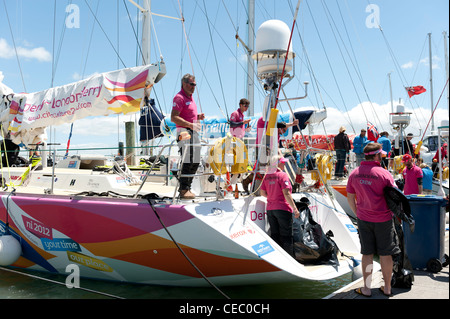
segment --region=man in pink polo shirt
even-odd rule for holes
[[[299,216],[299,212],[294,202],[291,194],[292,190],[292,187],[287,174],[284,170],[284,166],[288,159],[280,156],[274,156],[272,161],[277,163],[276,171],[265,175],[264,179],[261,186],[261,195],[267,198],[267,216],[271,231],[271,237],[284,249],[291,255],[294,256],[293,239],[293,226],[292,213],[297,219]]]
[[[419,166],[414,165],[413,159],[410,154],[405,154],[402,159],[402,161],[406,166],[402,172],[404,180],[404,187],[403,192],[405,195],[418,194],[422,194],[423,190],[422,179],[423,181],[423,173]]]
[[[244,120],[244,112],[248,110],[250,103],[250,101],[244,98],[242,98],[239,103],[239,108],[230,115],[230,132],[233,136],[241,139],[245,136],[245,132],[250,130],[251,129],[250,125],[246,128],[245,129],[245,125],[249,124],[250,119]]]
[[[392,255],[400,253],[397,236],[395,230],[393,220],[393,214],[389,209],[384,197],[384,187],[395,187],[394,181],[392,175],[385,169],[381,167],[382,155],[387,154],[382,149],[382,145],[378,143],[370,143],[364,147],[365,161],[362,161],[360,166],[354,169],[349,176],[347,186],[347,200],[353,212],[356,213],[359,234],[361,245],[362,263],[364,282],[364,287],[355,289],[355,292],[366,297],[371,297],[370,278],[372,272],[373,256],[376,252],[380,257],[380,262],[385,285],[380,288],[385,295],[391,296],[391,279],[393,267],[393,262]]]
[[[196,104],[194,100],[193,95],[196,86],[195,77],[189,74],[185,74],[181,81],[182,88],[175,96],[173,100],[173,106],[171,114],[171,121],[177,126],[177,138],[181,156],[183,160],[183,164],[181,170],[181,175],[192,175],[196,173],[200,162],[200,147],[186,146],[186,153],[183,157],[184,144],[200,144],[198,133],[201,129],[200,121],[206,117],[203,113],[198,114]],[[187,199],[192,199],[196,197],[190,190],[193,177],[181,176],[179,190],[180,198]]]

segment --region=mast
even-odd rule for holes
[[[430,90],[431,108],[431,114],[433,114],[433,91],[432,72],[432,58],[431,39],[431,33],[428,33],[429,39],[429,55],[430,73]],[[432,135],[435,130],[434,121],[434,117],[432,117],[431,121],[432,127],[431,125],[431,129]]]
[[[151,24],[150,26],[151,20],[151,0],[143,0],[143,8],[144,10],[142,12],[143,16],[142,35],[142,44],[141,42],[142,50],[142,59],[143,59],[142,63],[143,65],[150,64],[150,46]]]
[[[447,80],[449,77],[449,68],[447,48],[447,32],[445,31],[443,31],[444,41],[445,58],[446,76]],[[449,85],[447,85],[447,106],[449,109],[449,97],[450,89]]]
[[[139,6],[134,0],[128,0],[132,3],[141,11],[143,19],[142,26],[141,49],[142,47],[142,65],[150,64],[150,50],[151,20],[151,0],[143,0],[143,7]],[[126,145],[130,149],[127,149],[127,165],[135,165],[135,129],[133,120],[125,123]],[[152,147],[150,150],[150,155],[154,155],[152,153]],[[153,147],[153,140],[152,145]]]
[[[247,62],[247,98],[250,102],[250,106],[248,112],[249,117],[254,115],[254,61],[252,58],[254,47],[254,32],[255,10],[255,0],[248,0],[248,8],[249,13],[248,20],[248,41]]]
[[[391,73],[392,72],[388,73],[389,81],[390,92],[391,108],[391,113],[394,113],[393,102],[392,92],[391,79]]]
[[[248,26],[247,30],[248,36],[248,44],[245,43],[236,32],[235,38],[243,45],[246,50],[247,54],[247,93],[246,91],[247,99],[251,102],[248,111],[249,116],[254,116],[254,62],[252,57],[253,55],[255,34],[254,30],[255,12],[255,0],[248,0],[248,18],[247,22]]]

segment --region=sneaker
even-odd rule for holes
[[[196,196],[189,190],[181,190],[180,193],[180,198],[183,199],[195,199]]]

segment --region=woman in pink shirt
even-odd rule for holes
[[[382,149],[382,145],[378,143],[370,143],[364,147],[365,161],[361,162],[361,165],[353,170],[348,179],[347,188],[347,200],[352,210],[357,216],[358,229],[361,245],[362,263],[364,282],[364,287],[355,289],[356,293],[367,297],[371,297],[370,278],[372,272],[373,256],[376,252],[380,257],[380,263],[385,285],[380,288],[381,292],[387,296],[391,296],[391,279],[393,268],[393,262],[392,255],[400,253],[397,236],[395,230],[393,220],[393,214],[388,207],[384,195],[384,187],[395,187],[394,181],[392,175],[385,169],[381,167],[382,155],[387,155]]]
[[[299,212],[294,202],[291,194],[292,188],[288,175],[284,171],[285,164],[288,160],[280,156],[274,156],[273,161],[277,161],[277,167],[276,171],[270,174],[266,174],[261,186],[261,195],[267,198],[267,214],[269,225],[270,223],[271,236],[278,244],[292,256],[294,256],[293,239],[293,227],[292,213],[297,219],[299,216]]]

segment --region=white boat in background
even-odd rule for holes
[[[150,168],[144,178],[126,170],[101,171],[93,169],[93,157],[76,156],[67,158],[59,164],[39,169],[35,162],[26,167],[10,167],[2,176],[4,188],[0,193],[0,265],[65,275],[68,265],[78,265],[81,277],[130,283],[178,286],[241,285],[308,280],[327,280],[352,272],[360,259],[360,246],[357,232],[348,216],[324,187],[306,188],[293,195],[296,202],[307,197],[313,218],[321,227],[324,233],[333,234],[332,238],[339,250],[338,263],[301,264],[272,240],[266,217],[266,199],[252,195],[235,199],[235,191],[227,192],[220,188],[221,173],[211,182],[219,184],[210,196],[199,196],[194,200],[181,200],[176,197],[177,186],[145,181],[154,174]],[[61,121],[72,121],[86,115],[137,111],[144,97],[165,75],[164,63],[160,63],[99,74],[88,79],[65,86],[31,94],[10,94],[9,99],[2,100],[4,118],[12,137],[25,143],[35,143],[39,136],[37,129],[47,126],[47,119],[56,117]],[[278,38],[262,39],[267,44],[274,44],[272,40],[277,39],[277,46],[258,50],[257,60],[264,63],[262,79],[269,86],[290,75],[278,68],[286,56],[290,31],[282,21],[271,20],[268,31],[278,34]],[[267,119],[274,107],[277,86],[273,85],[269,91]],[[195,177],[203,181],[214,174],[205,167],[205,171]],[[73,103],[85,103],[74,112],[63,112],[64,107],[71,109]],[[49,113],[48,105],[61,104],[57,114]],[[106,163],[98,156],[94,166],[101,166]],[[287,58],[293,64],[295,55],[290,51]],[[211,144],[201,144],[202,148],[209,153]],[[223,154],[233,150],[230,142]],[[160,146],[160,154],[171,145]],[[270,150],[276,155],[277,146]]]

